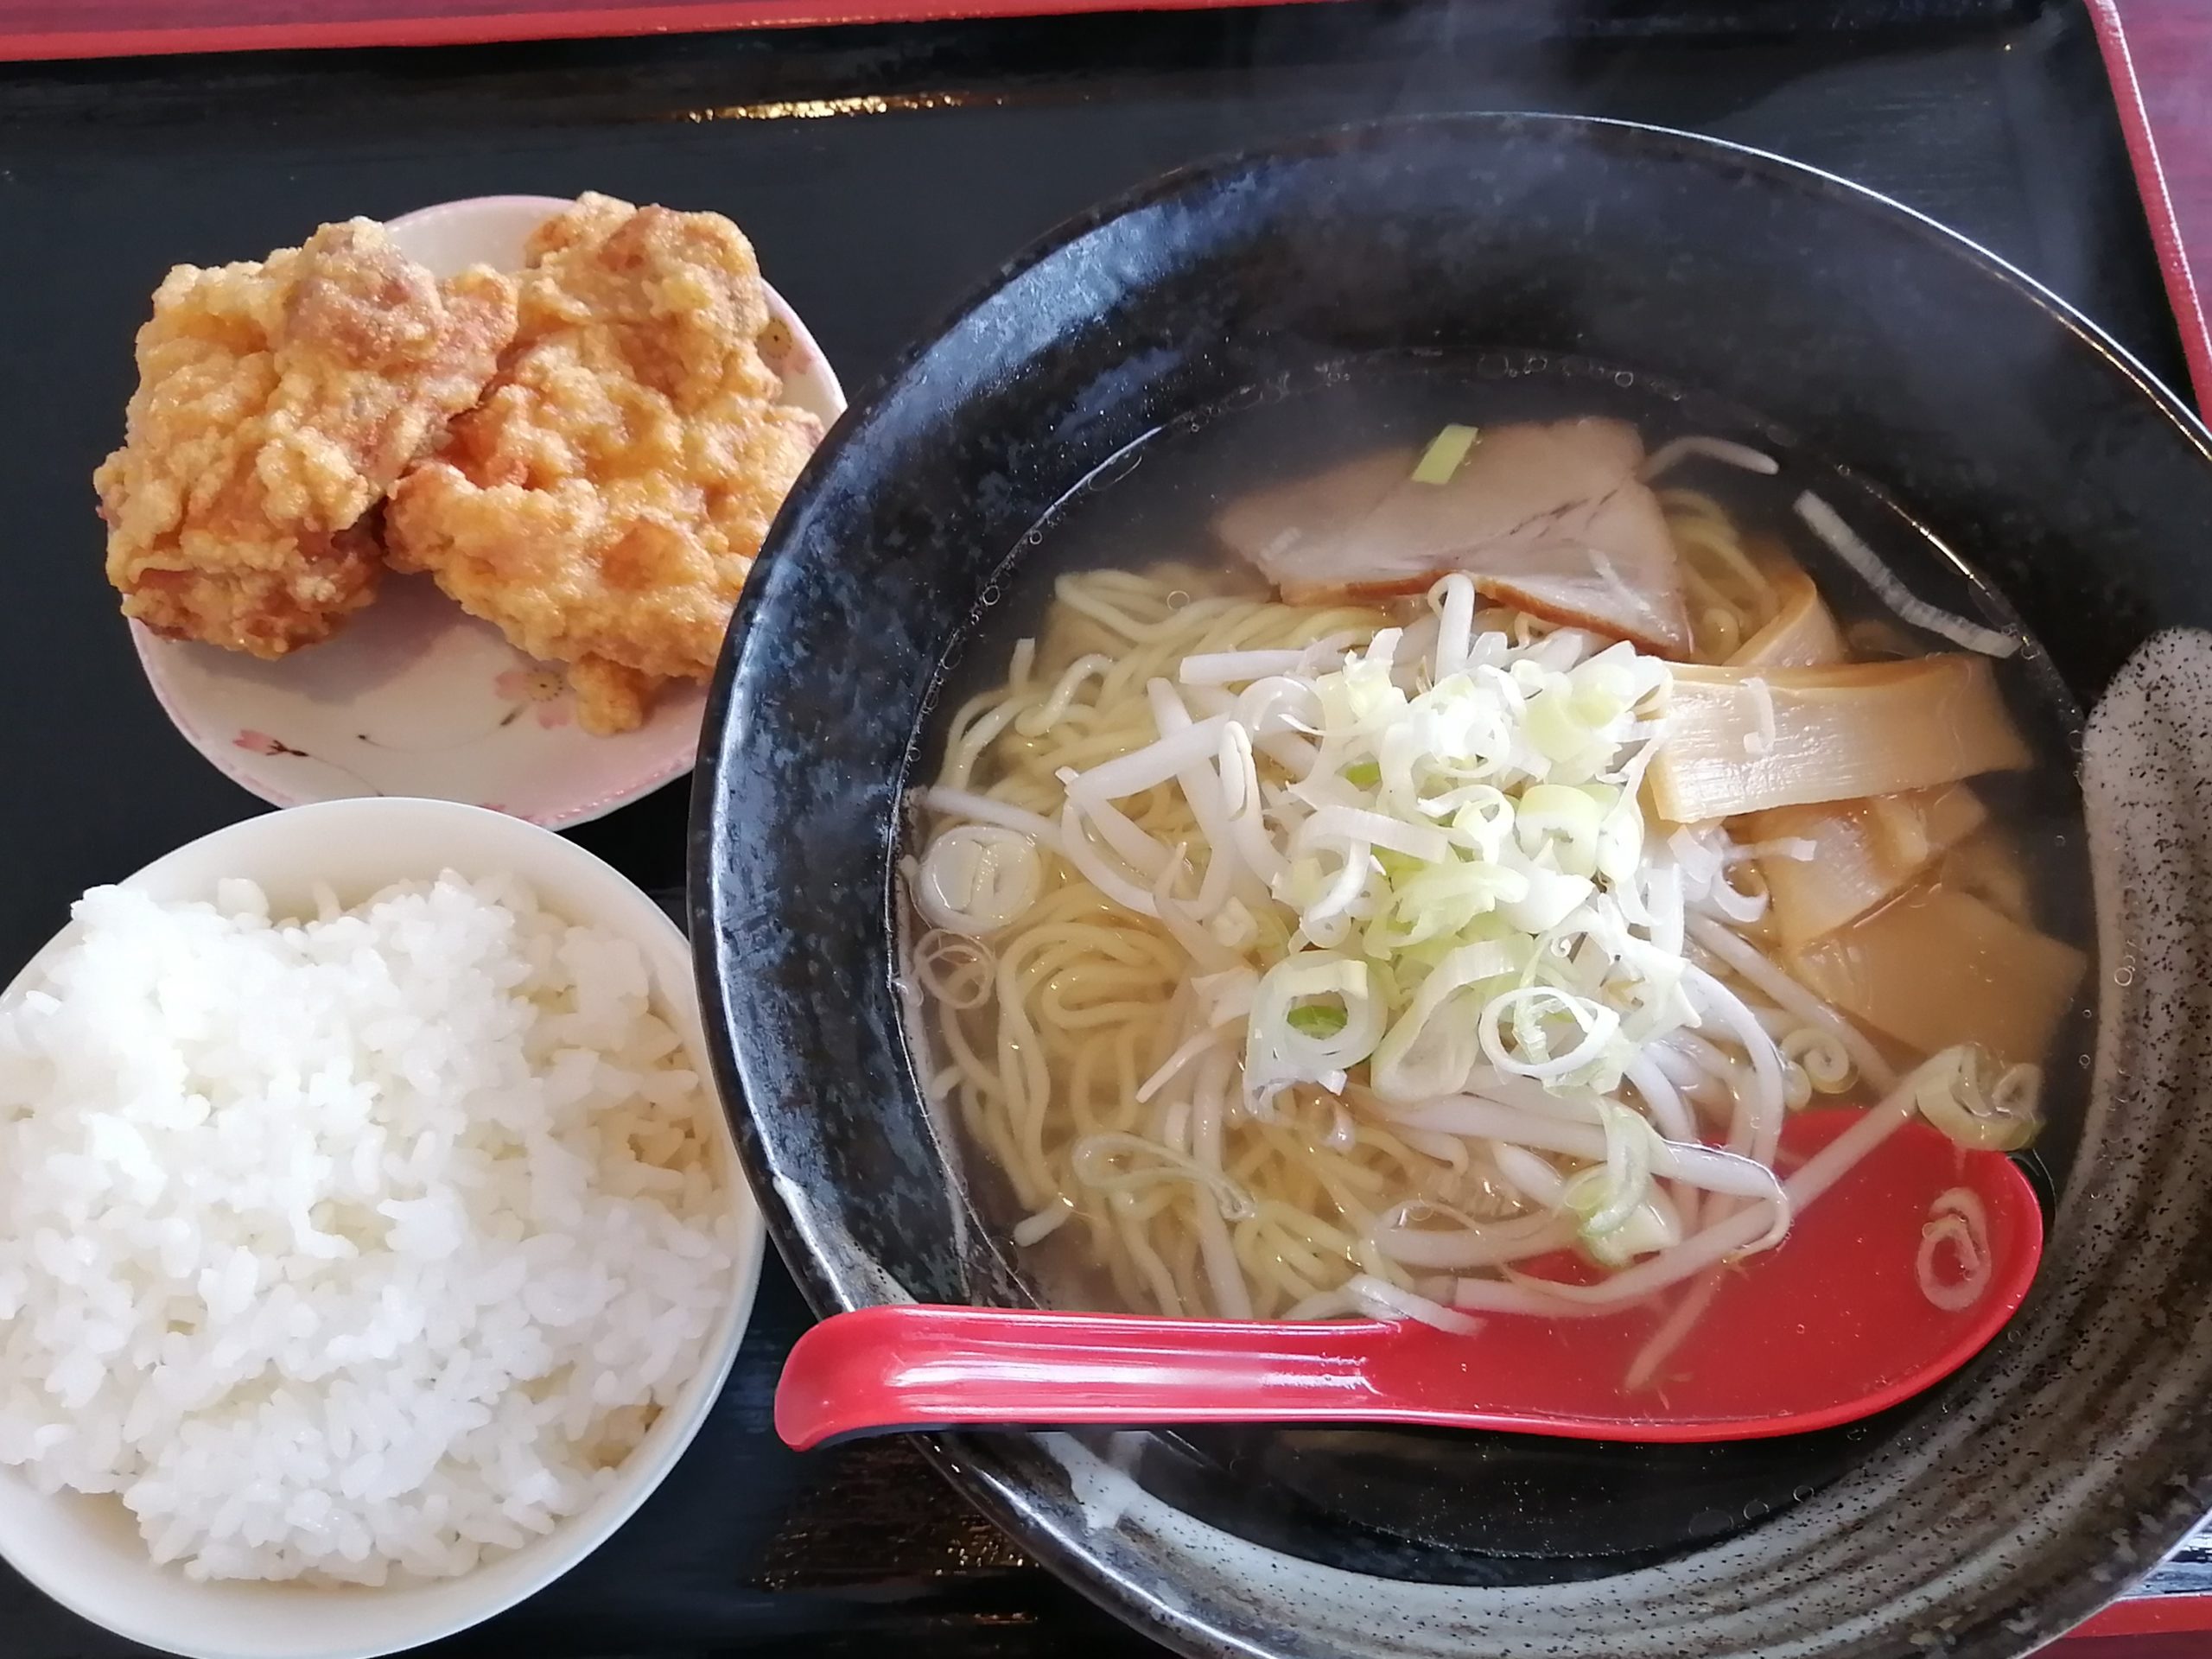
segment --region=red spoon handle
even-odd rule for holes
[[[797,1448],[861,1432],[921,1427],[1300,1421],[1421,1424],[1644,1441],[1711,1441],[1828,1427],[1894,1404],[1949,1373],[1991,1339],[2027,1293],[2042,1243],[2035,1191],[2002,1154],[1964,1152],[1924,1123],[1899,1128],[1818,1203],[1802,1210],[1781,1246],[1713,1275],[1692,1341],[1649,1347],[1691,1287],[1597,1318],[1487,1314],[1468,1335],[1379,1322],[1246,1323],[912,1305],[885,1306],[830,1318],[800,1339],[787,1361],[775,1405],[779,1433]],[[1986,1224],[1980,1281],[1960,1302],[1931,1297],[1922,1272],[1969,1273],[1962,1257],[1932,1257],[1926,1230],[1938,1198],[1963,1188],[1974,1193]],[[1782,1135],[1784,1150],[1802,1160],[1862,1120],[1856,1111],[1814,1109],[1793,1116]]]
[[[957,1426],[1326,1421],[1372,1417],[1380,1404],[1364,1371],[1371,1351],[1394,1327],[1371,1321],[1300,1324],[1238,1323],[905,1304],[883,1306],[830,1317],[805,1333],[789,1355],[776,1395],[779,1434],[798,1450],[862,1432]]]

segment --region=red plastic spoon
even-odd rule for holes
[[[2028,1180],[2003,1154],[1967,1152],[1918,1120],[1906,1123],[1800,1216],[1783,1244],[1723,1272],[1707,1309],[1647,1386],[1626,1390],[1628,1370],[1681,1294],[1615,1316],[1567,1319],[1489,1314],[1473,1335],[1449,1334],[1414,1322],[1243,1323],[893,1304],[830,1317],[804,1335],[788,1358],[776,1396],[777,1430],[797,1449],[861,1433],[957,1426],[1307,1421],[1420,1424],[1619,1440],[1713,1441],[1783,1434],[1845,1423],[1900,1402],[1954,1371],[1991,1340],[2025,1296],[2042,1249],[2041,1211]],[[1979,1195],[1986,1219],[1989,1281],[1970,1305],[1948,1312],[1929,1300],[1916,1264],[1934,1199],[1960,1185]],[[1857,1121],[1858,1113],[1823,1109],[1794,1116],[1783,1135],[1783,1172]],[[1948,1249],[1936,1258],[1939,1283],[1958,1271]]]

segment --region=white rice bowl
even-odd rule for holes
[[[0,1007],[0,1552],[78,1611],[137,1640],[184,1653],[294,1656],[384,1653],[461,1629],[547,1582],[604,1539],[663,1477],[703,1419],[737,1346],[758,1266],[760,1235],[712,1089],[697,1074],[698,1024],[682,938],[645,897],[591,855],[532,826],[448,804],[379,799],[300,809],[232,827],[80,902],[73,925],[25,971]],[[428,834],[464,874],[386,888],[392,875],[446,862],[407,855]],[[302,871],[329,872],[354,908],[313,891]],[[271,893],[214,878],[221,869],[261,874]]]

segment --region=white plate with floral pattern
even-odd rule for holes
[[[131,636],[155,694],[179,731],[232,781],[278,807],[374,795],[426,797],[483,805],[552,828],[587,822],[639,798],[689,771],[696,760],[705,689],[678,681],[664,689],[641,728],[612,737],[592,736],[580,729],[561,673],[517,652],[493,626],[464,614],[424,575],[387,575],[377,599],[333,639],[272,663],[196,643],[165,640],[134,621]],[[547,197],[493,196],[437,204],[389,223],[398,246],[442,278],[475,262],[516,270],[530,231],[570,203]],[[771,321],[761,352],[784,380],[783,400],[833,423],[846,407],[839,381],[799,317],[768,287]]]

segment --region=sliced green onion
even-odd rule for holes
[[[1303,1035],[1318,1039],[1332,1037],[1342,1032],[1349,1018],[1342,1006],[1315,1002],[1294,1007],[1286,1016],[1286,1021],[1291,1028]]]
[[[1569,874],[1587,877],[1597,874],[1598,842],[1606,809],[1587,790],[1550,783],[1528,786],[1520,798],[1515,815],[1515,834],[1523,853],[1533,858],[1551,845],[1555,868]]]
[[[1474,1007],[1461,1019],[1439,1018],[1459,991],[1514,974],[1519,966],[1514,950],[1501,942],[1491,941],[1455,948],[1433,968],[1415,993],[1409,1007],[1377,1045],[1370,1062],[1370,1087],[1382,1098],[1405,1103],[1459,1092],[1481,1054]]]
[[[1446,425],[1428,446],[1411,475],[1412,482],[1439,486],[1450,482],[1479,435],[1478,428],[1454,423]]]

